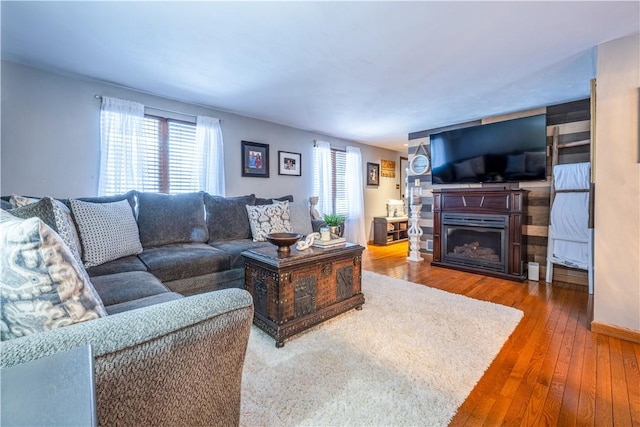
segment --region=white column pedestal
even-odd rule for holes
[[[407,260],[416,262],[420,262],[424,260],[420,254],[420,237],[423,233],[421,227],[419,227],[418,222],[422,206],[421,204],[410,204],[411,215],[409,220],[410,226],[408,230],[409,244],[410,251]]]

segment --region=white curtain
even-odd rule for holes
[[[347,241],[357,243],[365,247],[367,246],[367,238],[365,230],[363,190],[363,179],[362,156],[359,148],[346,146],[346,194],[348,202],[348,208],[349,212],[346,219],[344,236]]]
[[[101,150],[98,195],[122,193],[134,189],[142,191],[155,189],[148,189],[144,187],[145,166],[142,142],[142,127],[144,116],[144,104],[108,97],[102,97],[100,122]]]
[[[224,168],[223,137],[219,119],[203,116],[197,116],[196,125],[196,140],[203,157],[203,172],[201,175],[201,189],[213,195],[225,196],[225,173]]]
[[[334,210],[332,204],[332,177],[331,150],[329,142],[320,141],[316,141],[314,152],[315,157],[314,161],[315,165],[315,172],[318,176],[313,178],[318,188],[314,188],[320,198],[317,207],[321,215],[332,213]]]

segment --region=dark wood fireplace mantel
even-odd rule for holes
[[[522,233],[523,216],[526,208],[527,190],[502,188],[479,189],[433,189],[434,202],[433,257],[432,265],[472,272],[518,281],[524,281],[524,260],[526,248]],[[452,240],[452,230],[463,232],[467,229],[471,236],[495,235],[495,254],[491,260],[486,262],[469,258],[468,262],[451,251]]]

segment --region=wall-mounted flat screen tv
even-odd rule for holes
[[[546,179],[546,115],[537,115],[528,117],[446,131],[430,135],[430,141],[433,184],[484,183],[516,182]]]

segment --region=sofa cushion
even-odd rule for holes
[[[81,198],[77,198],[77,200],[92,203],[111,203],[126,200],[130,206],[135,217],[136,211],[136,201],[137,191],[133,190],[122,194],[107,196],[85,197]],[[70,207],[69,200],[61,200],[64,202]]]
[[[147,267],[148,271],[164,282],[204,275],[229,269],[229,256],[223,252],[206,244],[196,243],[188,244],[175,244],[149,248],[145,248],[143,252],[138,255]]]
[[[257,242],[262,241],[266,241],[266,235],[270,233],[291,232],[290,215],[288,201],[276,204],[255,206],[246,206],[248,214],[253,240]]]
[[[208,241],[209,235],[205,218],[203,192],[195,192],[174,195],[154,193],[138,193],[138,225],[142,247],[147,247],[178,243],[203,243]]]
[[[141,271],[143,272],[147,271],[146,265],[139,259],[137,255],[132,255],[123,257],[104,263],[97,266],[90,267],[86,270],[90,277],[94,277],[123,272]]]
[[[172,292],[166,292],[142,298],[124,302],[106,307],[108,315],[112,315],[140,308],[163,303],[184,298],[182,295]]]
[[[91,280],[93,284],[107,310],[109,306],[162,293],[170,292],[156,277],[147,272],[134,271],[118,273],[96,277]]]
[[[69,248],[77,262],[82,264],[81,254],[78,248],[79,242],[79,238],[74,224],[71,218],[71,213],[66,205],[49,197],[48,196],[31,203],[16,203],[17,208],[10,210],[10,213],[15,216],[24,219],[32,217],[37,217],[59,234],[62,239]]]
[[[0,338],[4,340],[20,337],[98,318],[107,315],[103,304],[87,276],[82,274],[79,265],[69,249],[58,234],[38,218],[31,218],[24,220],[14,217],[4,211],[0,211],[0,268],[2,272],[2,279],[0,283],[0,305],[1,309]]]
[[[299,233],[305,236],[313,232],[311,222],[310,207],[307,201],[303,202],[287,202],[289,207],[291,230],[292,232]],[[282,201],[277,203],[283,203]]]
[[[83,248],[83,259],[87,267],[95,266],[124,256],[137,254],[141,252],[142,248],[139,238],[138,227],[128,201],[123,200],[118,202],[108,203],[91,203],[73,199],[69,201],[79,232]]]
[[[244,260],[241,254],[243,251],[272,245],[268,242],[255,242],[249,239],[240,239],[236,240],[232,240],[216,242],[210,242],[211,246],[224,252],[230,256],[230,269],[243,268],[244,266]]]
[[[207,225],[209,232],[209,242],[215,241],[239,239],[251,239],[251,233],[246,206],[255,204],[256,199],[254,194],[235,197],[231,197],[213,196],[206,193],[204,197],[207,217]]]
[[[294,200],[293,195],[287,195],[282,197],[274,198],[256,198],[255,205],[265,205],[272,204],[274,200],[277,201],[284,201],[293,202]]]

